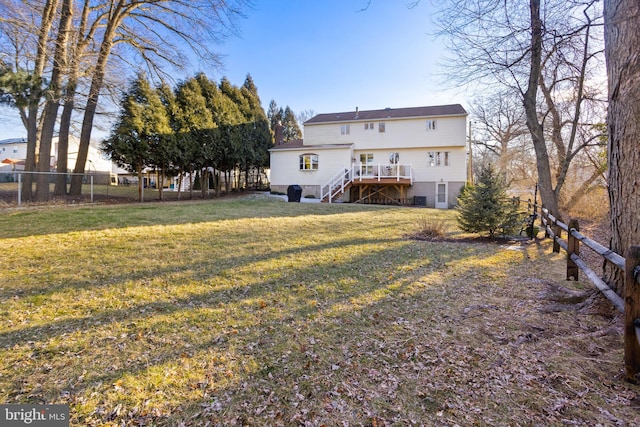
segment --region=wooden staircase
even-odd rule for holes
[[[325,203],[331,203],[339,198],[352,187],[357,186],[359,190],[357,200],[350,200],[356,203],[371,203],[380,198],[386,201],[391,201],[395,198],[400,199],[406,198],[406,188],[413,184],[411,165],[367,165],[359,164],[342,170],[338,173],[328,182],[321,186],[320,200]],[[394,191],[399,193],[399,197],[390,195]],[[372,196],[379,196],[375,200]]]
[[[341,197],[352,185],[354,177],[354,166],[350,169],[345,169],[337,174],[327,183],[321,186],[321,201],[324,203],[332,203],[332,201]]]

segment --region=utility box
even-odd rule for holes
[[[298,185],[290,185],[287,190],[288,202],[300,202],[302,194],[302,187]]]
[[[426,207],[427,205],[427,197],[425,196],[414,196],[414,204],[415,206]]]

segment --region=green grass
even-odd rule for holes
[[[247,425],[328,425],[488,424],[509,425],[531,419],[545,425],[569,419],[587,423],[639,419],[627,402],[637,390],[614,379],[622,368],[620,336],[588,334],[609,327],[611,319],[565,312],[542,314],[536,294],[546,281],[562,281],[562,257],[552,255],[546,246],[526,245],[517,250],[492,243],[431,242],[409,239],[425,214],[444,221],[448,238],[459,236],[452,211],[336,204],[285,203],[270,199],[256,197],[202,202],[6,210],[0,213],[0,250],[3,260],[0,275],[0,400],[4,403],[65,403],[71,406],[72,425]],[[518,338],[535,330],[538,339],[520,343]]]

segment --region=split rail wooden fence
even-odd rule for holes
[[[536,218],[540,217],[545,236],[553,239],[553,252],[559,253],[561,248],[567,252],[566,269],[567,280],[573,279],[578,280],[579,269],[583,271],[587,277],[611,302],[625,316],[624,334],[625,368],[627,380],[634,383],[638,382],[640,369],[640,246],[632,246],[623,257],[599,243],[585,236],[579,232],[579,224],[577,220],[572,220],[567,224],[555,217],[545,208],[534,204],[532,218],[529,225],[532,229]],[[590,268],[580,256],[581,243],[588,247],[625,274],[624,291],[624,298],[621,297]],[[566,233],[567,238],[563,240],[562,233]]]

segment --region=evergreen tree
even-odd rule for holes
[[[269,155],[268,151],[273,145],[273,137],[269,127],[269,122],[259,97],[257,88],[254,83],[250,75],[248,75],[241,89],[244,96],[251,108],[248,116],[249,124],[248,134],[250,150],[248,150],[249,155],[245,162],[245,171],[247,175],[250,168],[260,169],[269,165]],[[248,175],[246,181],[249,182]]]
[[[272,132],[276,132],[276,126],[283,121],[283,117],[284,111],[281,109],[279,109],[274,99],[272,99],[269,104],[267,115]]]
[[[507,186],[504,177],[494,170],[493,166],[489,164],[482,169],[475,185],[469,185],[463,188],[458,198],[457,217],[458,224],[463,231],[474,233],[482,233],[487,232],[491,237],[500,230],[504,234],[514,233],[519,225],[520,216],[517,205],[507,196]]]
[[[209,130],[215,127],[214,117],[209,107],[208,94],[203,89],[202,80],[207,77],[201,74],[193,78],[189,79],[178,85],[175,96],[177,108],[175,123],[176,136],[180,152],[182,170],[189,173],[191,183],[194,183],[193,171],[204,168],[210,156],[206,140],[202,138],[203,130]],[[194,186],[190,184],[190,196],[192,199]]]
[[[110,135],[101,145],[101,149],[119,166],[137,174],[138,182],[139,200],[143,202],[142,193],[143,180],[142,172],[145,167],[154,166],[153,151],[158,149],[166,135],[171,133],[168,116],[158,93],[152,89],[144,74],[139,74],[121,101],[121,114]]]
[[[284,142],[288,142],[293,140],[302,138],[302,133],[299,126],[295,115],[288,105],[286,107],[283,114],[283,134]]]

